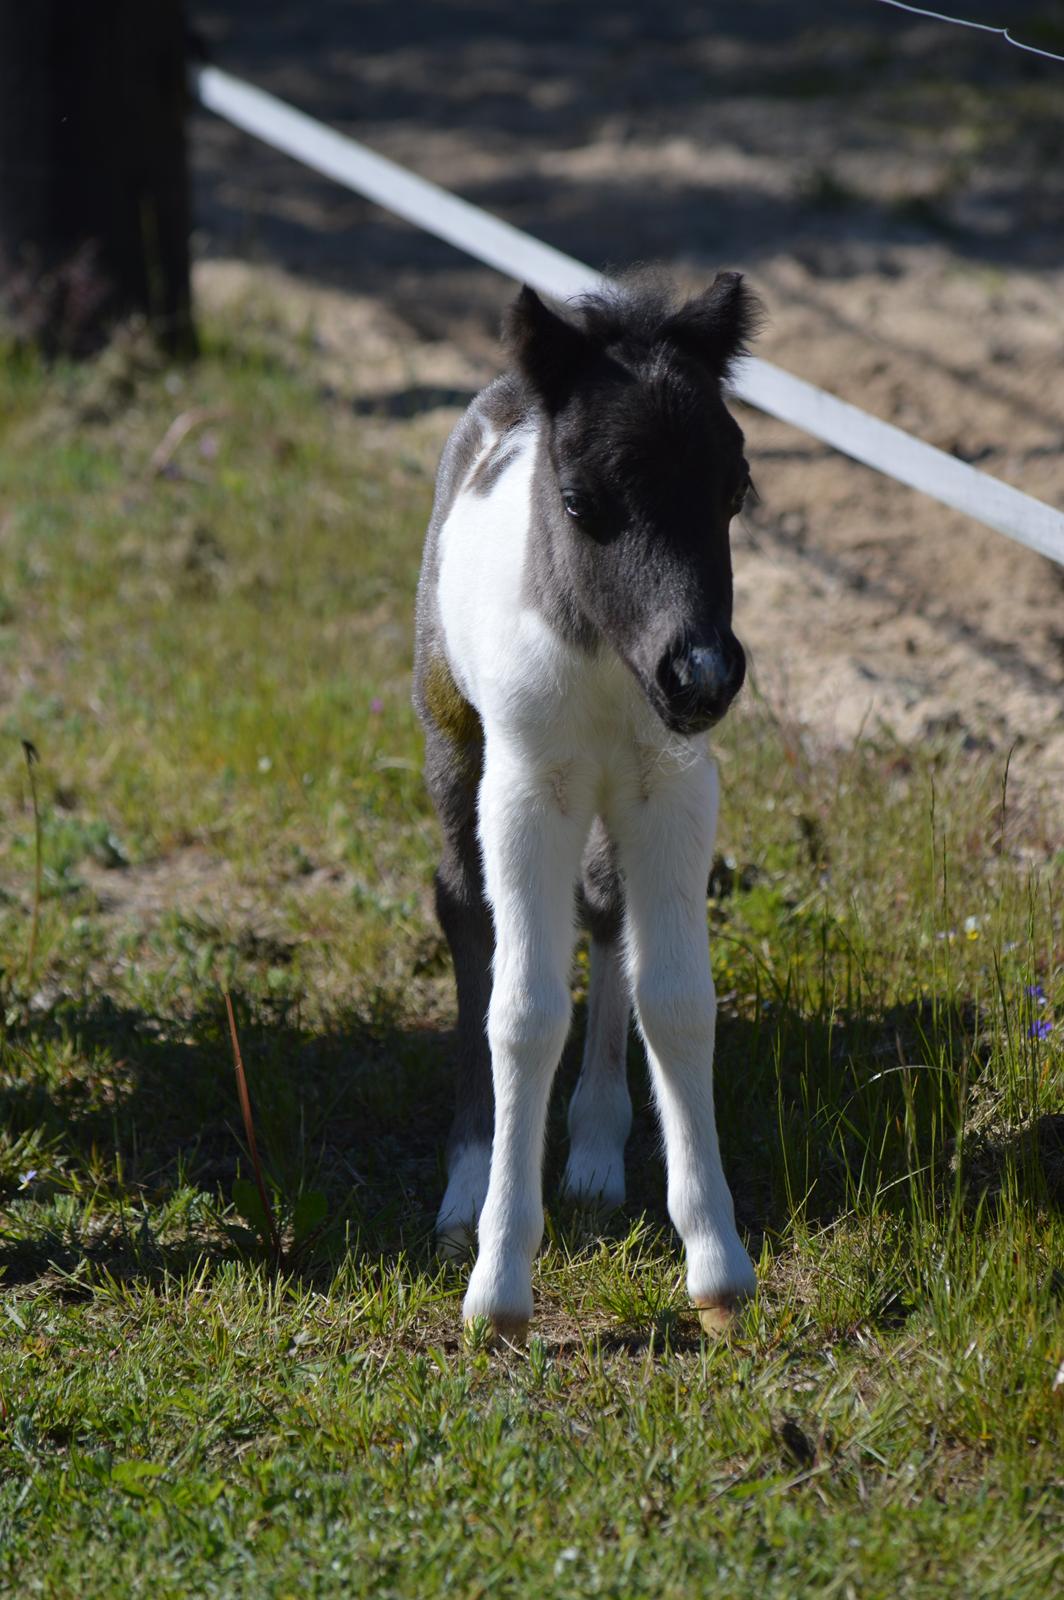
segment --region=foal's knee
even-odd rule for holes
[[[571,999],[566,985],[550,977],[503,968],[496,975],[488,1015],[488,1034],[493,1060],[497,1062],[515,1058],[531,1065],[541,1062],[554,1066],[564,1044],[570,1018]]]

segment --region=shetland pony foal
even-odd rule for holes
[[[709,290],[676,310],[653,288],[588,296],[562,316],[525,287],[507,313],[506,337],[515,366],[476,397],[443,451],[418,596],[415,701],[427,738],[427,782],[443,828],[444,852],[437,879],[437,910],[453,954],[458,994],[458,1099],[448,1150],[448,1184],[436,1226],[443,1248],[457,1250],[476,1226],[480,1245],[463,1306],[466,1320],[484,1314],[501,1336],[523,1337],[532,1314],[531,1263],[542,1237],[542,1151],[549,1091],[570,1022],[569,980],[577,910],[592,933],[588,1041],[571,1109],[566,1191],[615,1205],[624,1198],[623,1152],[632,1117],[624,1068],[631,1001],[646,1044],[666,1146],[669,1211],[687,1250],[689,1292],[707,1327],[721,1326],[756,1280],[737,1231],[715,1132],[712,1079],[715,1006],[704,903],[716,821],[717,781],[706,733],[724,714],[744,679],[744,652],[733,634],[729,526],[749,486],[742,433],[722,403],[721,382],[753,330],[757,306],[738,274],[720,274]]]

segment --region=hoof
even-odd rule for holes
[[[698,1303],[695,1305],[703,1331],[712,1336],[717,1337],[727,1334],[735,1324],[738,1311],[745,1297],[731,1296],[721,1296],[712,1300]]]
[[[499,1250],[497,1240],[490,1239],[486,1247],[482,1237],[480,1253],[471,1273],[461,1312],[471,1342],[495,1345],[500,1343],[519,1344],[524,1341],[534,1310],[530,1265],[520,1250]]]
[[[468,1338],[475,1339],[486,1320],[488,1327],[487,1345],[492,1349],[502,1345],[524,1346],[527,1338],[529,1323],[527,1319],[521,1318],[492,1317],[488,1318],[475,1317],[464,1319],[464,1331]]]

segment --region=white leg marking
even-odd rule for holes
[[[645,801],[622,807],[612,823],[626,876],[629,950],[636,1010],[646,1044],[666,1146],[669,1212],[687,1250],[688,1290],[696,1307],[724,1307],[755,1291],[754,1268],[735,1228],[733,1203],[721,1165],[713,1104],[712,1065],[716,1006],[709,957],[705,896],[716,818],[717,786],[715,769],[708,757],[661,778]]]
[[[566,816],[554,804],[549,778],[537,781],[519,762],[501,759],[489,745],[480,795],[480,823],[487,889],[495,917],[496,955],[488,1023],[495,1101],[495,1127],[488,1192],[479,1223],[479,1251],[463,1306],[465,1320],[484,1314],[500,1334],[522,1337],[532,1314],[531,1264],[542,1237],[542,1156],[549,1089],[567,1033],[570,1013],[569,968],[574,938],[574,885],[590,818],[590,801],[578,811],[573,790]]]
[[[592,939],[590,950],[590,974],[587,1033],[581,1073],[568,1110],[570,1151],[563,1181],[563,1191],[575,1199],[592,1200],[612,1208],[625,1201],[624,1149],[633,1118],[627,1084],[626,1059],[631,1000],[623,953],[620,942],[605,946]]]
[[[488,1143],[470,1143],[455,1150],[449,1163],[447,1187],[436,1220],[437,1247],[441,1255],[451,1259],[469,1255],[475,1239],[477,1224],[487,1191],[491,1152]]]

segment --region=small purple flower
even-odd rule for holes
[[[383,700],[377,697],[371,699],[370,708],[371,715],[379,715],[383,710]]]
[[[1030,1038],[1042,1040],[1048,1038],[1053,1028],[1052,1022],[1045,1018],[1039,1018],[1031,1023],[1028,1032]]]
[[[1041,1001],[1045,998],[1043,985],[1037,983],[1026,985],[1026,995],[1031,998]]]

